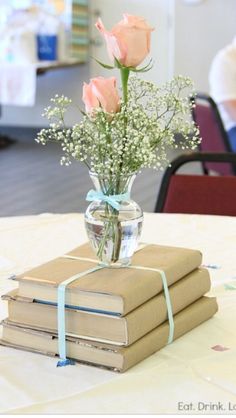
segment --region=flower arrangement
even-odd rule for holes
[[[193,94],[193,88],[192,81],[187,77],[177,76],[160,87],[139,77],[139,74],[149,71],[152,67],[152,61],[140,68],[139,66],[150,52],[150,41],[152,29],[143,18],[125,14],[122,20],[109,31],[106,30],[101,20],[96,23],[96,27],[104,38],[112,66],[97,61],[109,71],[118,68],[121,76],[122,96],[120,95],[115,77],[104,78],[102,77],[92,78],[88,84],[84,83],[83,90],[83,100],[85,107],[82,120],[71,128],[67,128],[65,124],[65,114],[71,104],[71,100],[64,96],[55,96],[52,100],[52,105],[45,109],[44,115],[49,119],[50,125],[48,129],[42,129],[38,135],[37,141],[44,145],[49,141],[55,141],[60,143],[64,154],[61,160],[61,164],[69,165],[72,158],[85,163],[89,170],[100,179],[100,195],[94,193],[87,195],[89,200],[102,202],[103,207],[98,216],[103,222],[102,229],[94,246],[100,259],[105,261],[110,257],[114,262],[122,258],[120,254],[124,232],[121,227],[121,204],[125,206],[125,201],[129,201],[127,178],[130,174],[135,173],[146,167],[152,167],[156,169],[163,169],[169,162],[167,153],[171,148],[194,149],[199,144],[198,132],[191,118],[191,102],[190,98]],[[111,246],[110,256],[104,255],[104,250]],[[87,228],[89,235],[92,231]],[[178,141],[175,140],[178,132]],[[140,234],[139,230],[136,235]]]

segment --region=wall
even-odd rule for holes
[[[236,0],[203,0],[198,4],[189,5],[183,0],[175,0],[175,74],[189,75],[194,81],[197,90],[208,92],[209,88],[208,83],[208,74],[211,62],[216,52],[230,42],[232,38],[236,35]]]
[[[54,96],[57,93],[66,95],[74,100],[72,102],[82,108],[81,95],[83,80],[88,79],[89,68],[88,64],[82,64],[75,67],[62,70],[58,70],[50,71],[37,77],[37,87],[36,102],[34,107],[4,106],[2,108],[2,115],[0,121],[0,125],[13,126],[27,126],[38,127],[47,125],[47,121],[42,115],[44,108],[50,104],[50,98]],[[80,116],[78,108],[74,107],[71,110],[66,123],[69,125],[76,122]]]
[[[170,63],[173,55],[171,38],[172,28],[170,25],[170,14],[173,8],[171,8],[173,0],[90,0],[91,18],[91,38],[96,39],[96,45],[92,45],[90,55],[109,63],[105,46],[98,32],[94,27],[94,23],[97,18],[96,11],[100,11],[107,28],[111,28],[113,24],[121,19],[124,12],[144,16],[151,25],[156,28],[152,35],[152,56],[156,65],[150,72],[145,74],[145,78],[149,79],[155,82],[163,82],[169,77]],[[56,94],[63,93],[72,99],[74,103],[82,107],[81,96],[83,81],[88,81],[91,76],[103,75],[107,77],[111,76],[111,72],[104,70],[93,61],[89,65],[85,65],[70,69],[53,71],[37,78],[37,94],[36,103],[33,108],[22,107],[4,106],[0,121],[0,125],[33,126],[47,126],[47,121],[41,117],[44,108],[49,104],[50,98]],[[66,124],[70,125],[77,121],[80,116],[77,109],[71,110]]]
[[[198,4],[190,6],[183,0],[90,0],[92,8],[92,14],[95,9],[101,8],[105,22],[109,13],[109,21],[115,22],[119,19],[122,11],[143,15],[157,30],[153,33],[152,52],[155,62],[153,70],[145,76],[156,82],[162,82],[173,73],[187,75],[193,78],[197,90],[208,91],[208,73],[210,64],[215,53],[232,39],[235,34],[236,10],[235,4],[236,0],[204,0]],[[44,126],[47,122],[41,116],[44,107],[48,105],[50,99],[56,92],[65,94],[72,98],[74,103],[82,107],[81,98],[82,83],[90,78],[89,65],[83,65],[76,68],[50,72],[37,78],[37,96],[35,108],[26,108],[4,106],[0,125]],[[70,113],[68,120],[68,126],[78,120],[78,109],[74,108]],[[102,58],[105,50],[103,45],[103,50],[99,47],[94,47],[91,55]],[[98,74],[93,64],[92,69],[92,75]],[[109,5],[109,10],[104,6]]]

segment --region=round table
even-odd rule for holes
[[[63,368],[56,368],[55,359],[40,355],[0,346],[0,413],[39,414],[63,413],[68,414],[111,414],[212,413],[236,414],[236,263],[235,259],[236,229],[236,217],[146,213],[142,237],[143,242],[200,249],[203,254],[203,263],[209,270],[212,282],[212,288],[209,294],[217,297],[220,309],[214,317],[137,365],[123,374],[119,374],[99,368],[79,364]],[[22,272],[65,253],[87,241],[82,214],[42,214],[34,216],[0,218],[0,291],[2,295],[17,285],[7,277]],[[7,303],[0,301],[0,315],[1,319],[7,316]]]

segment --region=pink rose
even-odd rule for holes
[[[100,18],[96,24],[97,29],[101,32],[105,39],[109,56],[110,56],[111,60],[118,59],[120,63],[127,67],[137,67],[146,57],[150,51],[150,39],[151,33],[154,29],[149,26],[143,18],[126,14],[124,14],[122,20],[112,28],[110,32],[106,30]]]
[[[116,81],[115,77],[105,78],[101,77],[97,77],[90,80],[89,84],[84,83],[83,90],[83,102],[85,103],[86,113],[92,113],[96,109],[102,107],[103,110],[108,113],[117,113],[120,109],[120,99],[116,85]]]

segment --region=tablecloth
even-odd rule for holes
[[[166,245],[173,245],[200,249],[203,253],[203,263],[209,270],[212,281],[212,288],[210,295],[218,297],[219,311],[213,318],[129,370],[124,375],[90,366],[80,365],[56,368],[56,359],[4,347],[0,347],[0,413],[29,414],[63,413],[68,414],[122,414],[126,413],[149,414],[174,413],[191,414],[211,414],[219,413],[236,414],[236,257],[235,253],[236,235],[236,218],[198,215],[153,214],[145,213],[142,241]],[[8,277],[47,261],[70,250],[86,241],[86,236],[82,214],[44,214],[35,216],[4,218],[0,218],[0,292],[4,293],[16,286]],[[7,316],[7,304],[2,301],[0,307],[0,318]]]

